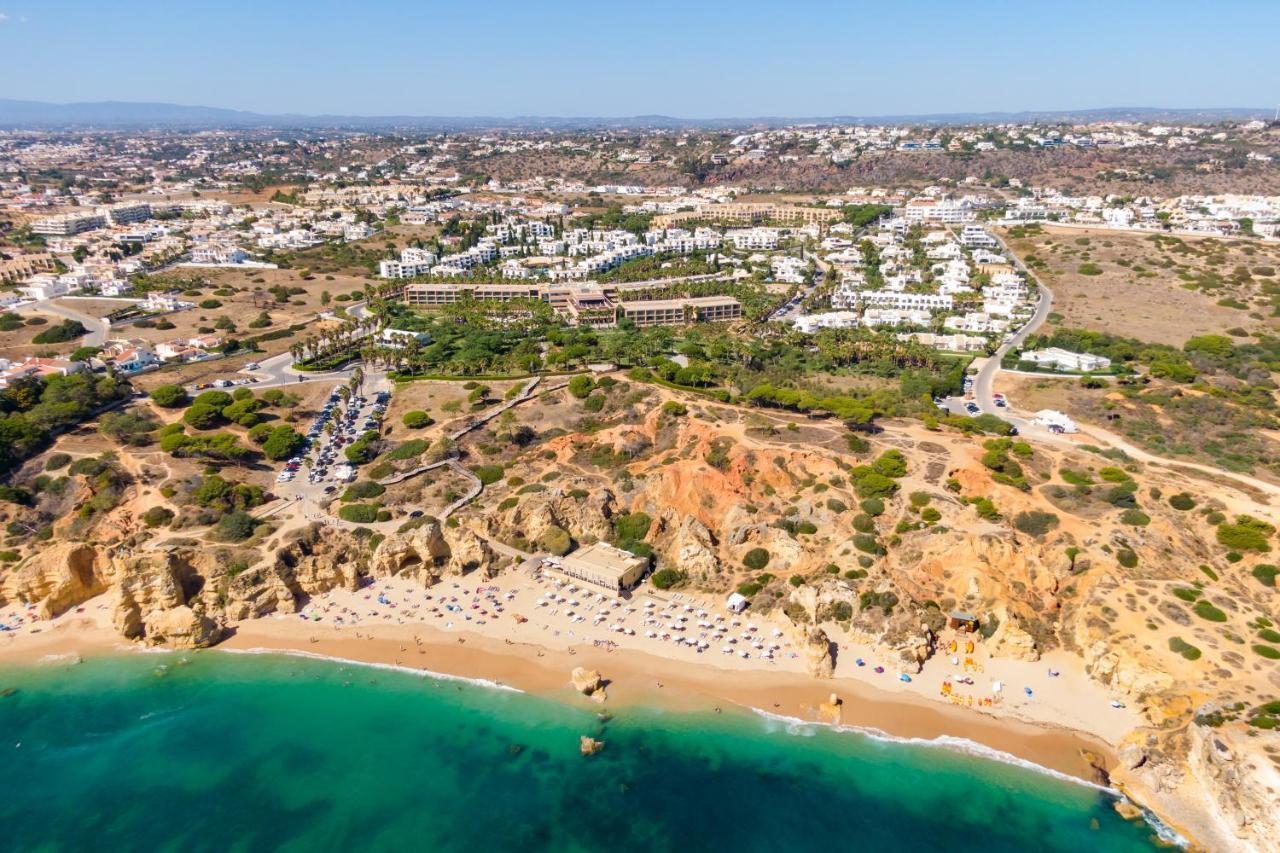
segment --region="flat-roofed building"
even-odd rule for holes
[[[634,587],[642,578],[649,565],[647,558],[634,555],[603,542],[599,542],[573,552],[551,563],[554,569],[571,578],[616,592]]]
[[[582,288],[572,292],[569,297],[566,312],[577,325],[597,327],[610,327],[616,325],[616,306],[599,288]]]
[[[622,315],[640,327],[659,325],[680,325],[692,322],[716,322],[731,321],[742,317],[741,305],[736,298],[725,296],[709,296],[690,298],[628,301],[621,304]]]
[[[507,301],[523,298],[540,298],[539,288],[535,285],[522,284],[464,283],[417,283],[406,285],[402,295],[406,305],[421,307],[434,307],[454,304],[466,296],[479,300],[496,301]]]

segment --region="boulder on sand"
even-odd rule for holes
[[[581,667],[576,667],[571,674],[571,682],[575,690],[585,695],[589,696],[603,689],[603,680],[599,672]]]

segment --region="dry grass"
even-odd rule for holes
[[[1280,328],[1263,291],[1280,284],[1280,278],[1253,274],[1241,284],[1231,280],[1238,267],[1252,271],[1280,265],[1280,247],[1256,241],[1182,238],[1177,242],[1154,243],[1152,235],[1044,226],[1041,233],[1009,241],[1013,250],[1033,267],[1054,295],[1052,319],[1067,327],[1092,329],[1178,347],[1190,336],[1242,328],[1252,333],[1272,332]],[[1094,264],[1102,273],[1091,275],[1080,272]],[[1219,303],[1225,300],[1238,300],[1246,309]]]

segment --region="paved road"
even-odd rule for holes
[[[101,347],[105,345],[110,331],[110,325],[109,321],[86,314],[68,306],[56,303],[52,300],[40,300],[18,308],[19,312],[36,312],[49,314],[80,322],[88,331],[81,342],[83,346]]]
[[[996,406],[994,400],[994,382],[1001,369],[1002,360],[1007,353],[1016,348],[1045,322],[1051,310],[1053,295],[1051,291],[1037,280],[998,235],[993,234],[1003,252],[1027,281],[1037,283],[1039,298],[1033,315],[982,364],[975,379],[973,391],[974,400],[981,413],[995,414],[1012,421],[1022,430],[1027,422],[1009,416],[1008,411],[1002,407]],[[943,402],[951,413],[965,414],[963,398],[951,397]]]

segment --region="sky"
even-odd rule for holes
[[[772,0],[645,0],[641,2],[410,0],[220,0],[216,2],[117,0],[0,0],[0,98],[46,101],[153,101],[241,109],[267,113],[470,116],[627,116],[657,114],[691,118],[916,114],[1116,107],[1272,107],[1280,102],[1280,0],[1077,0],[1071,4],[1036,0],[842,0]]]

